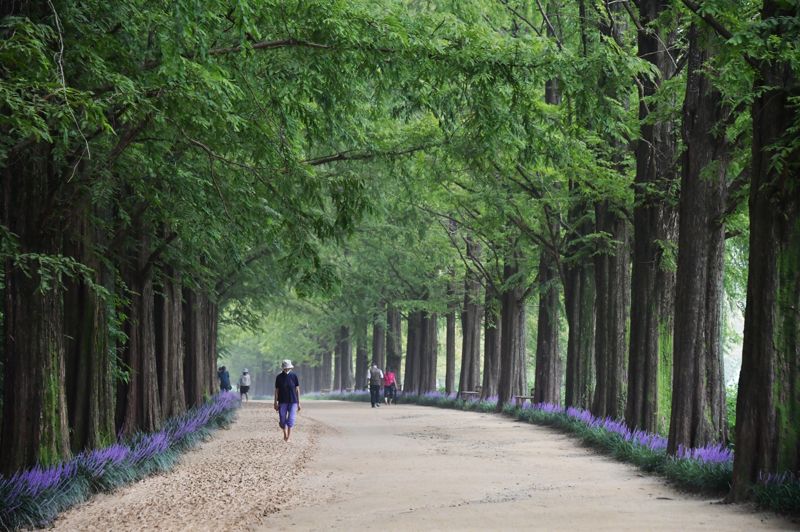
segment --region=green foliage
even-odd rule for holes
[[[800,515],[800,482],[794,475],[788,474],[773,480],[760,482],[754,485],[752,489],[753,495],[755,500],[759,506],[778,512],[796,516]]]
[[[730,385],[726,387],[726,414],[729,438],[731,444],[735,445],[736,423],[736,406],[738,394],[738,387]]]

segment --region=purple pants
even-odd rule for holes
[[[292,428],[295,425],[298,403],[279,403],[279,425],[282,429],[286,427]]]

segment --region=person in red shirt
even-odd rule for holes
[[[384,400],[385,404],[393,404],[396,400],[396,377],[394,372],[392,368],[388,368],[384,375]]]

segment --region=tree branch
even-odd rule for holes
[[[340,161],[365,160],[381,157],[397,157],[443,145],[444,142],[436,142],[413,147],[397,151],[358,152],[354,153],[355,150],[349,150],[329,155],[302,161],[303,164],[314,166]]]
[[[505,6],[508,10],[521,20],[529,27],[540,37],[542,37],[542,34],[536,26],[529,20],[508,3],[508,0],[500,0],[501,4]]]
[[[142,279],[148,275],[158,258],[174,240],[178,237],[178,233],[172,232],[160,243],[158,247],[151,252],[146,262],[139,273]]]
[[[265,50],[288,47],[306,47],[316,49],[329,50],[335,47],[327,44],[318,43],[290,38],[278,40],[253,42],[250,48],[257,50]],[[242,44],[233,46],[213,48],[208,53],[213,56],[240,52],[243,48]]]
[[[733,37],[733,33],[726,28],[722,23],[712,16],[705,13],[700,13],[701,5],[691,0],[682,0],[684,4],[691,11],[700,18],[713,29],[718,35],[727,40],[731,39]],[[755,59],[747,55],[745,55],[743,59],[757,71],[760,71],[760,65]]]

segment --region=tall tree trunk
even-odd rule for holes
[[[324,355],[318,353],[317,358],[317,362],[314,368],[314,386],[312,391],[319,392],[323,389],[329,389],[329,385],[325,385],[324,375],[325,373],[322,358],[323,360]]]
[[[791,100],[800,97],[797,73],[790,64],[775,59],[762,61],[755,83],[756,98],[753,105],[752,176],[749,205],[750,219],[750,257],[742,362],[737,403],[736,448],[733,475],[732,499],[739,500],[746,498],[750,485],[757,480],[759,472],[797,471],[800,466],[800,342],[800,321],[797,310],[800,306],[800,196],[797,177],[800,155],[796,141],[789,137],[790,128],[798,123],[798,110]],[[783,31],[780,21],[798,17],[797,6],[776,0],[764,0],[761,19],[776,23],[768,27],[775,33]],[[792,150],[777,154],[773,147],[781,143]],[[781,156],[780,165],[774,160]]]
[[[725,442],[727,438],[726,409],[721,342],[725,229],[721,219],[725,210],[726,171],[728,167],[729,151],[723,125],[727,113],[720,95],[704,72],[710,53],[709,39],[714,39],[713,31],[693,24],[689,32],[689,52],[687,86],[684,107],[684,145],[680,208],[680,228],[676,293],[676,306],[681,311],[675,316],[673,392],[668,451],[675,454],[679,447],[697,447],[713,441]]]
[[[518,324],[516,328],[517,337],[516,340],[516,364],[519,369],[516,373],[516,381],[514,394],[533,394],[533,390],[528,388],[527,367],[528,363],[527,356],[527,341],[528,337],[527,322],[527,303],[522,294],[522,290],[520,290],[520,301],[517,318]]]
[[[2,317],[3,329],[2,363],[3,373],[2,427],[0,431],[0,472],[8,474],[37,462],[48,464],[69,456],[69,434],[67,428],[67,409],[64,389],[65,371],[63,291],[56,280],[48,279],[44,285],[39,265],[32,261],[25,263],[26,273],[9,257],[4,260],[3,292],[4,298]],[[64,178],[56,173],[51,146],[38,142],[25,151],[5,161],[0,176],[2,180],[2,205],[0,223],[18,237],[19,253],[58,255],[62,253],[64,220],[60,219],[57,188]],[[0,7],[0,18],[7,16],[27,17],[36,22],[49,15],[48,7],[42,3],[28,2],[4,2]]]
[[[578,249],[580,239],[591,231],[582,219],[586,213],[575,210],[571,215],[571,226],[577,228],[577,234],[568,235],[568,253],[572,256],[565,269],[564,302],[569,331],[567,348],[565,406],[590,409],[593,378],[593,365],[595,350],[595,296],[594,273],[592,265],[585,259],[578,258],[582,250]]]
[[[334,350],[333,371],[333,390],[337,390],[340,391],[344,389],[344,385],[342,383],[342,359],[341,338],[341,331],[337,328],[336,335],[336,341]]]
[[[409,313],[407,319],[408,325],[406,355],[406,362],[404,383],[403,390],[412,393],[416,393],[419,389],[420,374],[419,365],[422,335],[422,311],[414,311]]]
[[[561,376],[561,364],[558,345],[559,326],[558,317],[560,304],[558,290],[558,273],[556,267],[555,259],[548,250],[542,249],[540,253],[539,274],[539,304],[537,342],[535,363],[534,402],[560,404]]]
[[[402,356],[402,328],[401,313],[391,305],[387,307],[387,323],[386,346],[386,365],[387,369],[393,369],[396,373],[396,379],[400,382]]]
[[[177,271],[171,269],[167,273],[171,276],[164,279],[160,293],[156,297],[155,307],[156,315],[156,359],[158,366],[160,397],[163,417],[168,418],[183,413],[186,409],[184,382],[184,357],[182,287],[180,275]]]
[[[376,362],[381,369],[386,370],[387,366],[386,353],[386,345],[387,341],[386,334],[386,324],[384,321],[384,305],[380,304],[380,312],[373,323],[372,346],[372,360]]]
[[[156,359],[154,297],[152,270],[147,264],[150,254],[149,238],[143,237],[138,244],[136,252],[137,259],[127,276],[127,282],[131,293],[127,320],[125,329],[128,341],[123,353],[123,359],[130,369],[129,381],[123,385],[126,397],[121,430],[124,435],[131,435],[140,431],[154,431],[160,427],[162,418]]]
[[[201,405],[208,396],[219,388],[216,379],[216,366],[213,362],[209,368],[207,340],[208,340],[207,321],[206,298],[192,289],[184,288],[183,320],[184,338],[184,388],[187,407]],[[209,372],[214,379],[209,389],[208,376]]]
[[[480,295],[481,285],[476,273],[467,270],[464,283],[464,303],[461,316],[462,330],[462,353],[459,391],[474,391],[480,383],[480,330],[483,310],[480,304]],[[467,238],[467,256],[477,258],[481,254],[480,245]]]
[[[455,384],[455,365],[456,351],[455,346],[456,340],[455,336],[456,312],[455,303],[449,302],[446,317],[446,363],[445,386],[445,393],[450,394],[456,391]],[[450,285],[448,291],[451,297],[453,290],[452,285]]]
[[[445,366],[444,389],[445,393],[450,394],[456,392],[456,310],[451,308],[447,313],[445,331]]]
[[[333,352],[328,348],[324,348],[322,355],[321,385],[321,390],[325,390],[329,391],[332,389],[337,389],[336,385],[332,384],[333,376]]]
[[[483,381],[481,397],[485,399],[498,395],[498,387],[501,356],[501,316],[500,311],[501,301],[493,287],[487,286],[485,293],[484,340],[484,362]]]
[[[37,264],[27,263],[25,272],[9,258],[5,260],[3,323],[4,328],[3,363],[4,374],[2,432],[0,436],[0,470],[7,474],[37,462],[50,463],[69,456],[69,435],[67,427],[67,406],[65,392],[65,366],[63,290],[53,279],[45,279],[47,286],[42,285],[42,274]],[[21,157],[9,162],[3,172],[3,197],[2,224],[18,236],[19,253],[56,255],[62,252],[61,223],[50,220],[44,223],[51,194],[57,182],[49,161],[51,157],[49,148],[43,146],[35,148],[39,156]]]
[[[209,397],[215,393],[217,386],[216,368],[218,351],[217,347],[218,335],[219,310],[217,303],[210,299],[209,295],[204,295],[205,303],[204,307],[205,311],[205,348],[206,366],[205,394]]]
[[[368,370],[371,364],[368,359],[367,342],[367,322],[358,325],[356,344],[356,357],[355,380],[355,388],[360,390],[367,389],[367,380]]]
[[[436,390],[436,376],[438,352],[438,321],[436,313],[422,312],[420,330],[421,334],[420,345],[419,368],[420,376],[417,391],[419,395],[427,392]]]
[[[525,329],[525,303],[523,290],[517,286],[509,286],[511,279],[519,272],[515,259],[510,259],[504,266],[504,282],[506,286],[501,296],[501,350],[498,389],[498,409],[510,401],[514,395],[520,395],[525,393],[527,388],[526,365],[526,349],[524,333]]]
[[[109,335],[109,304],[83,278],[69,281],[65,297],[65,307],[72,311],[65,313],[66,358],[66,376],[65,380],[71,444],[74,451],[104,446],[114,441],[116,435],[114,425],[113,360],[110,355],[111,343]],[[80,262],[93,270],[92,282],[113,292],[112,277],[100,262],[93,249],[99,238],[99,230],[89,222],[87,211],[83,211],[76,219],[71,245],[73,257]]]
[[[337,366],[336,370],[338,375],[339,390],[345,390],[353,388],[352,363],[352,349],[350,335],[350,331],[348,327],[342,326],[339,330],[337,345]]]
[[[659,356],[665,348],[659,342],[672,323],[674,279],[670,266],[664,263],[664,245],[676,237],[676,217],[672,197],[677,175],[675,164],[676,139],[673,124],[669,121],[652,122],[648,117],[652,103],[647,100],[655,94],[661,82],[671,77],[674,71],[673,62],[666,47],[669,37],[666,31],[654,29],[651,25],[670,4],[665,0],[642,0],[639,5],[640,19],[643,28],[638,31],[638,56],[652,64],[660,75],[655,79],[648,75],[639,77],[639,102],[640,136],[636,149],[636,163],[632,281],[631,321],[626,422],[630,426],[653,432],[657,430],[657,419],[659,404]]]
[[[620,418],[623,410],[622,400],[624,368],[626,345],[626,331],[629,279],[628,230],[625,220],[606,201],[595,205],[595,214],[597,231],[609,234],[611,240],[603,250],[595,255],[595,277],[597,313],[596,318],[595,345],[596,365],[595,391],[591,412],[598,417]]]

